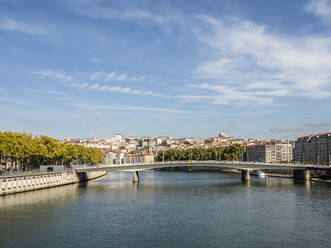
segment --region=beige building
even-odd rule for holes
[[[114,164],[116,159],[116,154],[110,151],[108,153],[107,151],[104,155],[104,163],[107,164]]]
[[[246,150],[246,161],[267,162],[273,163],[286,162],[291,162],[293,159],[293,145],[291,144],[285,144],[282,143],[278,144],[264,144],[260,145],[248,146]]]
[[[151,154],[128,154],[125,159],[125,163],[131,164],[138,163],[154,163],[155,159],[155,155]]]

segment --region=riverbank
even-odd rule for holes
[[[228,169],[224,168],[224,169],[220,168],[210,167],[191,167],[188,166],[184,167],[177,167],[158,169],[161,171],[171,171],[192,172],[212,172],[219,173],[217,172],[233,173],[237,173],[235,174],[241,173],[241,169]],[[266,177],[289,178],[293,178],[293,174],[292,170],[289,170],[270,169],[262,171],[265,173]],[[313,175],[310,179],[310,181],[327,183],[331,183],[331,179],[325,179],[315,176],[317,175]]]
[[[67,171],[51,172],[43,173],[39,173],[24,175],[6,176],[0,177],[0,196],[5,195],[24,192],[42,189],[61,186],[71,184],[78,183],[84,181],[95,179],[103,176],[107,174],[107,171],[77,173],[73,170],[69,170]]]
[[[310,181],[318,182],[327,183],[331,183],[331,179],[327,179],[317,178],[311,178]]]

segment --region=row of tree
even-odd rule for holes
[[[163,159],[166,161],[190,160],[242,160],[244,149],[243,145],[236,144],[222,147],[213,147],[205,149],[203,148],[194,148],[183,150],[174,149],[170,149],[162,151],[157,154],[156,161],[163,161]]]
[[[40,165],[53,164],[57,165],[60,164],[68,165],[71,163],[94,163],[103,162],[104,157],[101,151],[96,148],[88,148],[81,146],[65,143],[61,143],[57,140],[46,136],[37,136],[33,137],[32,135],[24,133],[10,132],[0,132],[0,159],[1,165],[10,163],[11,164],[10,168],[22,169],[25,170],[36,169],[40,167]]]

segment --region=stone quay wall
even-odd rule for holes
[[[29,191],[47,188],[59,186],[76,183],[80,182],[94,179],[106,175],[108,171],[88,172],[77,173],[73,170],[64,171],[37,173],[25,175],[5,176],[0,176],[0,196],[9,194]]]
[[[47,188],[70,184],[79,182],[76,172],[72,170],[72,171],[53,172],[43,173],[37,173],[30,175],[4,176],[0,177],[0,195],[4,195],[9,194],[29,191],[34,190]]]

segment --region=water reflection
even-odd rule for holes
[[[291,179],[283,178],[271,178],[261,179],[252,177],[250,182],[241,182],[240,174],[218,173],[209,173],[161,172],[139,172],[141,181],[137,184],[132,183],[132,172],[113,173],[99,179],[80,184],[0,197],[0,228],[1,232],[0,247],[148,247],[280,247],[322,247],[331,242],[329,227],[331,220],[331,185],[316,183],[295,182]]]
[[[26,192],[22,193],[6,195],[0,197],[0,209],[3,208],[8,207],[28,205],[37,205],[45,203],[49,203],[61,201],[65,201],[74,198],[77,194],[78,184],[73,184],[51,188],[45,189]]]

